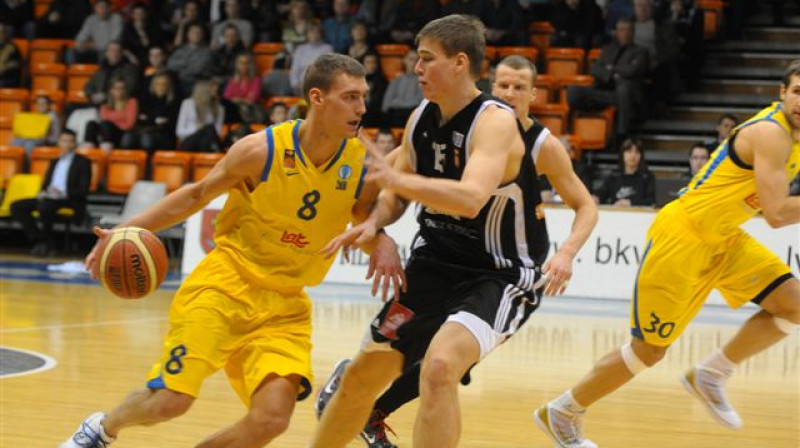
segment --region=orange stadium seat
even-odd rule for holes
[[[0,145],[0,187],[5,188],[12,176],[23,172],[25,153],[24,147]]]
[[[268,109],[270,107],[275,103],[280,102],[286,104],[290,108],[298,103],[304,99],[302,97],[288,96],[272,96],[265,100],[264,107]]]
[[[36,174],[41,176],[44,178],[50,165],[51,160],[58,158],[61,154],[61,150],[59,147],[47,146],[40,146],[34,148],[30,156],[30,165],[29,172],[32,174]]]
[[[512,55],[516,55],[524,57],[530,60],[531,62],[536,63],[538,57],[539,51],[536,47],[528,46],[511,46],[507,47],[498,47],[497,52],[499,59]]]
[[[69,66],[67,73],[67,103],[85,103],[89,100],[85,96],[84,87],[93,74],[99,69],[99,66],[94,64],[74,64]]]
[[[703,12],[703,33],[705,39],[713,39],[717,37],[722,26],[723,16],[725,6],[725,2],[718,0],[699,0],[699,7]]]
[[[594,85],[595,79],[589,75],[570,75],[560,79],[559,83],[560,99],[560,103],[567,106],[567,88],[570,86],[577,86],[590,87]]]
[[[549,21],[536,21],[531,23],[529,27],[530,43],[539,49],[539,54],[544,55],[550,46],[551,35],[556,31]]]
[[[190,165],[192,154],[187,152],[173,151],[156,151],[153,156],[152,161],[152,180],[155,182],[162,182],[166,184],[168,192],[174,191],[186,182],[189,178]]]
[[[382,44],[375,47],[380,59],[381,68],[387,80],[391,81],[393,79],[405,73],[403,61],[404,56],[412,49],[407,45],[403,44]]]
[[[556,92],[558,89],[558,82],[551,75],[545,74],[540,74],[536,76],[535,86],[538,92],[534,101],[535,104],[544,104],[552,102]]]
[[[0,145],[9,145],[12,143],[13,139],[14,138],[12,129],[8,128],[0,128]]]
[[[0,88],[0,128],[10,129],[12,127],[13,117],[17,112],[25,111],[29,100],[29,91],[25,89],[12,89]]]
[[[490,61],[494,61],[497,57],[498,50],[497,47],[488,45],[485,48],[485,59],[487,59]]]
[[[106,152],[99,148],[78,148],[76,152],[88,158],[91,162],[91,169],[90,192],[96,192],[105,172],[106,158]]]
[[[46,64],[58,63],[62,61],[64,49],[68,46],[68,40],[62,39],[35,39],[30,43],[29,58],[30,67],[34,67],[39,64],[48,63]]]
[[[549,48],[546,52],[545,56],[546,64],[546,72],[558,79],[563,78],[567,76],[579,74],[583,72],[583,65],[585,57],[585,51],[580,48],[563,48]]]
[[[266,75],[272,70],[274,61],[282,50],[282,43],[268,42],[266,43],[258,43],[254,44],[253,49],[254,61],[258,73],[262,76]]]
[[[65,77],[67,70],[65,64],[55,63],[41,63],[31,67],[31,90],[63,90]]]
[[[24,61],[27,61],[29,54],[29,45],[30,47],[29,41],[23,38],[13,38],[13,42],[19,51]]]
[[[147,153],[143,150],[112,150],[107,157],[107,189],[110,193],[119,194],[127,194],[130,190],[135,182],[142,179],[144,176]]]
[[[614,128],[615,107],[610,106],[601,111],[583,111],[577,112],[573,120],[573,132],[581,138],[582,150],[600,150],[604,149],[608,140],[611,136]]]
[[[564,138],[567,142],[573,149],[573,153],[571,157],[576,160],[580,159],[582,152],[582,141],[580,137],[574,134],[569,134],[565,135],[557,136],[560,138]]]
[[[564,134],[566,130],[568,111],[565,105],[559,104],[533,104],[531,107],[531,112],[534,116],[537,119],[554,134],[559,135]]]
[[[600,56],[603,50],[599,48],[595,48],[590,50],[587,54],[587,59],[586,72],[590,74],[592,67],[594,63]]]
[[[225,155],[218,153],[197,153],[192,155],[192,181],[197,182],[206,176],[211,170]]]

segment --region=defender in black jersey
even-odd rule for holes
[[[359,354],[344,373],[339,392],[328,405],[311,446],[344,447],[367,417],[375,396],[405,368],[423,360],[420,378],[421,404],[414,436],[414,447],[454,447],[460,437],[460,417],[457,402],[457,381],[476,363],[518,330],[538,304],[542,293],[534,291],[548,248],[534,155],[523,143],[513,110],[495,98],[480,93],[473,85],[483,57],[483,29],[477,20],[461,16],[449,16],[427,24],[418,37],[420,60],[417,69],[426,99],[412,115],[406,128],[403,145],[392,168],[377,152],[371,151],[369,180],[377,182],[385,191],[369,219],[341,237],[334,247],[362,241],[401,215],[408,199],[420,203],[418,218],[420,230],[415,238],[407,270],[407,292],[388,303],[374,321]],[[594,210],[579,234],[568,246],[576,252],[588,236],[597,214]],[[541,148],[549,133],[537,126],[531,148]],[[564,164],[571,174],[571,166],[562,147]],[[560,273],[558,290],[569,275]],[[595,206],[584,188],[586,202]]]

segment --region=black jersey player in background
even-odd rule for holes
[[[421,204],[417,219],[420,225],[406,270],[407,292],[386,304],[373,323],[359,353],[342,378],[341,387],[328,406],[312,442],[312,447],[344,447],[362,428],[379,393],[402,372],[422,360],[419,388],[421,403],[414,431],[414,447],[456,447],[461,433],[457,385],[467,370],[516,332],[538,306],[541,294],[533,290],[548,248],[534,159],[524,144],[512,109],[475,88],[485,48],[483,26],[475,19],[464,16],[448,16],[428,23],[418,36],[420,60],[416,68],[426,99],[408,120],[403,144],[392,165],[372,149],[368,179],[380,185],[384,191],[370,218],[333,241],[330,250],[369,239],[381,228],[399,218],[410,199]],[[562,291],[571,271],[571,258],[587,237],[597,216],[595,211],[584,214],[582,231],[570,241],[572,253],[564,252],[559,268],[553,267],[547,290]],[[569,168],[569,161],[561,158],[558,162]],[[583,189],[587,204],[592,201]]]

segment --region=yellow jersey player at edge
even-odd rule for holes
[[[750,300],[761,307],[723,348],[682,375],[681,380],[685,388],[705,405],[713,417],[726,427],[735,429],[742,427],[742,420],[726,398],[724,384],[741,362],[773,345],[795,330],[800,322],[800,283],[778,257],[739,228],[741,224],[761,212],[771,227],[776,228],[800,222],[800,197],[789,197],[789,184],[800,168],[800,60],[794,60],[782,79],[779,101],[766,108],[733,130],[682,192],[681,197],[660,210],[648,232],[647,243],[634,288],[631,310],[631,342],[603,357],[577,385],[535,412],[535,421],[561,448],[597,447],[581,434],[582,419],[586,408],[631,380],[637,374],[656,364],[697,313],[712,289],[717,288],[731,307],[740,307]]]
[[[62,448],[106,447],[115,440],[119,431],[130,426],[154,424],[184,415],[197,397],[203,380],[223,367],[233,388],[248,409],[244,417],[200,442],[197,447],[262,447],[287,429],[296,401],[308,397],[311,387],[311,302],[303,288],[320,283],[332,263],[318,251],[351,222],[365,220],[377,194],[376,188],[365,183],[365,148],[355,135],[365,108],[366,85],[364,68],[354,59],[340,55],[322,55],[308,69],[304,78],[304,95],[310,106],[307,119],[281,123],[240,140],[202,181],[182,187],[125,224],[155,231],[176,225],[204,207],[212,199],[228,191],[229,196],[216,221],[215,247],[186,279],[178,291],[170,308],[170,325],[161,360],[152,367],[146,387],[135,391],[109,414],[97,413],[87,418]],[[393,241],[384,235],[373,247],[373,263],[378,281],[402,282],[402,266]],[[89,271],[96,261],[97,245],[85,260]],[[98,236],[105,238],[108,232],[97,230]]]

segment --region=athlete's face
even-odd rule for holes
[[[335,76],[328,91],[324,92],[314,89],[310,92],[312,103],[316,102],[326,125],[326,130],[335,136],[350,137],[355,137],[362,117],[366,111],[365,101],[368,89],[365,78],[341,73]]]
[[[790,82],[788,86],[781,85],[780,98],[783,104],[782,106],[794,130],[800,130],[800,75],[795,75],[790,78]]]
[[[510,104],[515,110],[518,117],[523,117],[529,114],[530,105],[535,98],[535,89],[533,85],[533,75],[530,69],[514,69],[506,65],[500,64],[495,71],[495,78],[492,89],[492,94]]]
[[[419,77],[420,86],[424,97],[429,100],[435,102],[446,94],[446,90],[447,86],[452,85],[457,73],[459,70],[458,55],[448,57],[443,48],[436,39],[428,38],[422,38],[419,43],[418,50],[419,59],[415,66],[415,72]]]

